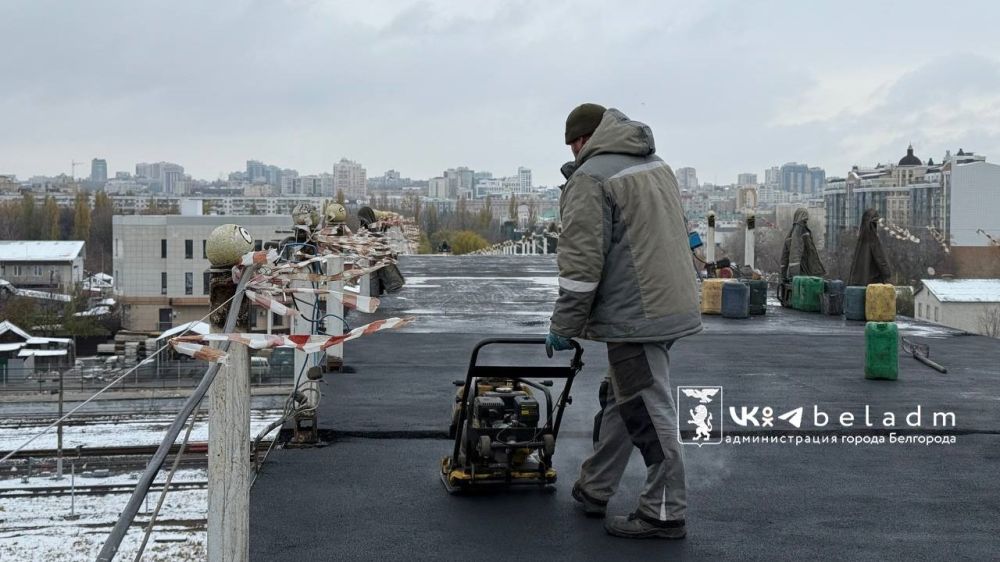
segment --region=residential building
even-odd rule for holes
[[[954,158],[949,156],[942,168],[941,184],[942,188],[944,223],[943,228],[952,244],[958,246],[987,246],[992,244],[991,239],[1000,241],[1000,165],[987,163],[983,157],[966,153],[961,150]]]
[[[919,238],[934,237],[955,246],[986,246],[990,244],[989,233],[1000,234],[1000,166],[987,163],[985,157],[960,150],[958,154],[947,153],[942,164],[936,166],[931,159],[924,163],[910,147],[898,163],[867,168],[854,167],[844,179],[835,178],[828,182],[824,195],[827,212],[827,237],[835,243],[841,231],[856,229],[865,210],[873,207],[887,223],[906,229]]]
[[[774,190],[780,189],[780,180],[781,176],[780,167],[774,166],[765,170],[765,186]]]
[[[698,188],[699,184],[695,168],[689,167],[682,167],[677,169],[675,173],[678,183],[679,188],[682,189],[693,190]]]
[[[519,167],[518,170],[518,177],[519,191],[522,193],[529,193],[533,190],[532,179],[532,173],[529,168]]]
[[[20,289],[31,289],[67,293],[83,280],[84,276],[85,242],[81,241],[0,241],[0,278]]]
[[[339,191],[344,193],[346,199],[353,201],[367,198],[367,190],[366,169],[359,163],[343,158],[333,165],[333,192]]]
[[[808,165],[791,162],[781,166],[779,174],[779,188],[784,191],[802,194],[818,194],[822,193],[825,187],[825,172],[822,168],[814,167],[809,167]]]
[[[742,173],[738,174],[737,183],[738,186],[755,186],[757,183],[757,174],[751,173]]]
[[[135,175],[137,180],[144,181],[150,185],[152,191],[170,195],[177,194],[177,183],[184,179],[184,170],[183,166],[167,162],[159,162],[155,163],[140,163],[136,164],[136,171]]]
[[[104,159],[93,158],[91,164],[91,168],[90,181],[95,182],[103,183],[107,181],[108,177],[107,161]]]
[[[997,336],[996,332],[992,334],[987,333],[985,320],[991,317],[1000,318],[1000,279],[925,279],[914,297],[914,314],[918,319],[977,334]]]
[[[429,180],[428,189],[428,197],[432,199],[449,199],[449,183],[447,178],[443,177],[437,177]]]
[[[114,215],[113,220],[113,259],[115,292],[123,312],[123,327],[130,330],[145,331],[162,331],[178,324],[200,319],[209,312],[209,262],[206,255],[206,241],[211,232],[220,225],[234,223],[244,226],[255,239],[255,248],[260,249],[265,241],[283,239],[292,219],[286,214],[244,216],[220,215]]]

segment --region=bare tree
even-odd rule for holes
[[[994,305],[984,309],[979,317],[979,326],[982,334],[991,337],[996,338],[1000,337],[1000,305]]]

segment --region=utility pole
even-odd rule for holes
[[[209,562],[249,562],[249,503],[250,457],[249,452],[250,363],[248,346],[234,342],[228,349],[228,365],[222,366],[209,391],[208,488],[207,549]],[[210,310],[218,308],[235,294],[236,287],[232,280],[231,268],[212,263],[217,268],[210,270]],[[229,306],[223,306],[210,316],[212,332],[223,333]],[[242,332],[248,329],[249,302],[244,298],[234,331]]]

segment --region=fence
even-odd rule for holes
[[[96,391],[131,369],[136,368],[116,386],[116,390],[128,390],[196,387],[209,364],[202,361],[192,360],[181,360],[132,364],[110,367],[71,368],[63,370],[41,370],[17,368],[0,368],[0,393],[32,392],[58,394],[59,380],[62,374],[64,391]],[[293,379],[293,364],[267,365],[254,364],[251,369],[251,383],[256,385],[288,383]]]

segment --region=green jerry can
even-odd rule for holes
[[[822,278],[811,276],[795,276],[793,279],[792,296],[792,308],[797,310],[809,312],[819,312],[821,297],[824,292],[824,282]]]
[[[865,378],[870,379],[896,380],[898,375],[898,329],[895,322],[867,322],[865,330]]]

